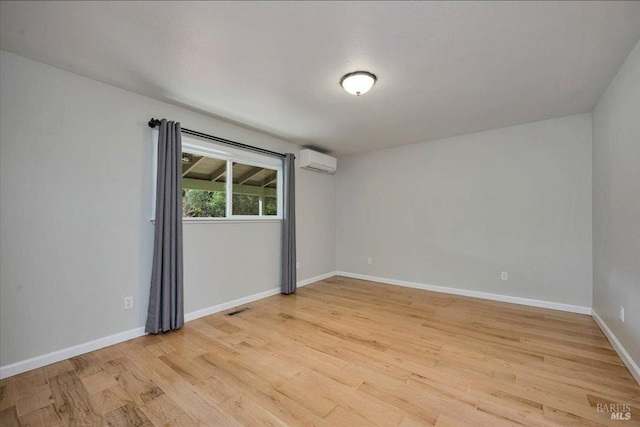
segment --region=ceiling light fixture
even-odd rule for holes
[[[340,81],[341,86],[349,93],[358,96],[367,92],[373,87],[377,79],[375,75],[366,71],[358,71],[350,73],[343,76]]]

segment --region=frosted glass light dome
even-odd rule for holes
[[[349,93],[358,96],[367,92],[373,87],[377,79],[374,74],[364,71],[358,71],[347,74],[341,78],[340,83],[343,88]]]

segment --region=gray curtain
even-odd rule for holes
[[[146,332],[155,334],[161,332],[178,329],[184,325],[183,292],[182,196],[181,173],[181,131],[180,124],[162,119],[159,130],[156,199],[154,251]]]
[[[296,266],[296,247],[295,224],[295,185],[294,162],[295,158],[293,154],[287,153],[283,160],[283,181],[284,185],[283,202],[282,241],[281,247],[282,253],[282,263],[281,274],[282,280],[281,289],[281,293],[286,294],[290,294],[295,292],[297,287]]]

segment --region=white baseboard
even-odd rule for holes
[[[66,348],[18,362],[0,367],[0,379],[2,379],[54,363],[73,357],[93,351],[145,335],[144,327],[140,327],[133,329]]]
[[[235,307],[253,302],[271,296],[276,295],[280,293],[280,288],[274,288],[272,289],[220,304],[186,314],[185,315],[185,321],[189,321],[220,312]],[[336,272],[330,272],[325,274],[313,277],[297,282],[297,287],[302,287],[336,275]]]
[[[592,316],[596,323],[602,331],[620,357],[624,364],[625,364],[636,381],[640,384],[640,367],[631,357],[622,344],[600,316],[592,309]]]
[[[0,366],[0,379],[2,379],[67,359],[145,335],[144,326],[133,329],[66,348],[4,366]],[[217,305],[185,314],[185,322],[189,321],[261,299],[281,293],[279,288],[275,288]],[[301,287],[337,275],[334,271],[325,274],[306,279],[298,282],[296,286]]]
[[[468,290],[457,288],[438,286],[405,281],[339,271],[337,271],[336,275],[393,285],[438,292],[458,295],[517,304],[544,308],[582,314],[591,314],[591,307],[573,305],[511,296]]]
[[[334,272],[330,272],[320,275],[316,276],[300,281],[297,282],[297,287],[302,287],[319,281],[324,280],[337,275],[337,272],[333,271]]]
[[[274,288],[269,290],[258,293],[220,304],[198,310],[185,314],[185,320],[186,322],[190,321],[213,314],[241,305],[250,303],[260,299],[266,298],[280,293],[280,288]]]

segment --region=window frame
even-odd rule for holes
[[[226,161],[227,171],[227,178],[225,184],[225,193],[226,203],[225,217],[182,217],[183,223],[224,222],[278,222],[282,221],[283,205],[283,164],[280,158],[227,146],[210,141],[202,140],[196,137],[182,134],[182,152],[199,155]],[[271,169],[277,172],[276,190],[277,206],[277,215],[232,215],[233,184],[233,162],[246,165]],[[158,137],[159,131],[153,128],[152,132],[153,150],[153,175],[152,196],[152,221],[155,221],[156,189],[157,183]]]

